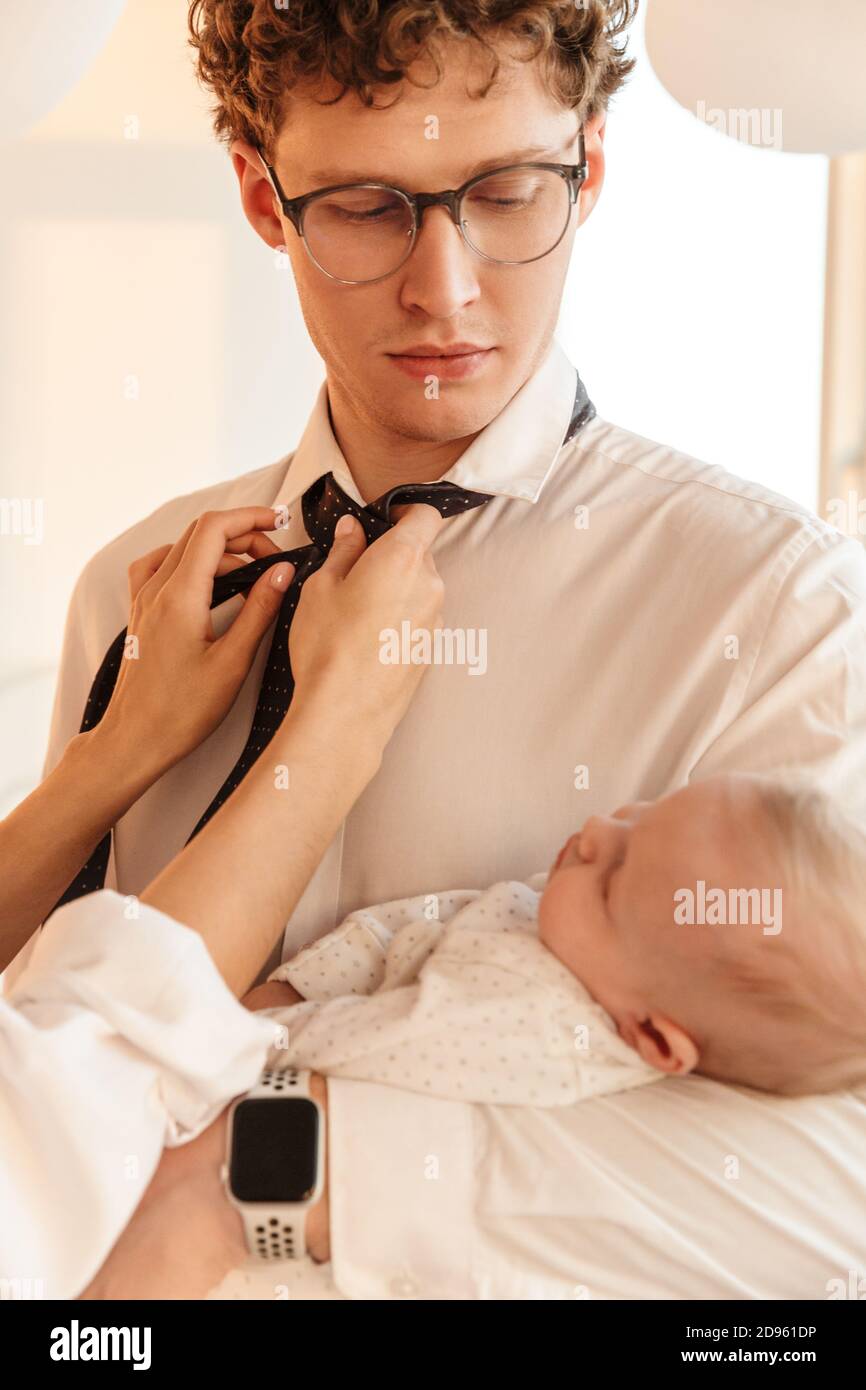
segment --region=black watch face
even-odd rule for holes
[[[253,1202],[302,1202],[310,1196],[315,1186],[317,1168],[319,1112],[314,1102],[302,1097],[281,1100],[251,1099],[240,1102],[234,1113],[230,1175],[231,1190],[238,1200]]]

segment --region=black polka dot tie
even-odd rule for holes
[[[401,484],[364,508],[353,502],[329,473],[320,479],[303,496],[302,507],[304,523],[312,544],[252,563],[234,575],[222,576],[214,583],[243,576],[247,587],[270,565],[280,560],[292,560],[297,570],[280,607],[250,734],[239,760],[194,829],[190,838],[199,832],[237,786],[275,734],[287,713],[294,689],[288,650],[289,631],[305,581],[322,566],[330,551],[337,520],[349,513],[360,521],[369,545],[392,527],[391,506],[420,502],[435,506],[445,518],[477,507],[489,501],[491,495],[464,490],[451,483]],[[230,587],[220,600],[239,590]]]
[[[491,495],[467,490],[448,482],[399,484],[365,507],[351,500],[330,473],[318,478],[302,497],[302,516],[311,543],[252,562],[214,579],[211,609],[251,587],[266,569],[279,562],[291,561],[296,570],[279,610],[250,733],[240,757],[189,836],[192,840],[233,792],[276,733],[290,705],[294,687],[289,659],[288,632],[306,579],[323,565],[332,545],[337,520],[346,513],[359,519],[369,545],[393,526],[392,507],[414,503],[429,503],[447,518],[481,506],[491,500]],[[127,633],[125,628],[112,643],[93,681],[80,730],[86,732],[98,724],[108,706],[119,673]],[[53,908],[103,888],[110,854],[111,838],[109,831]],[[578,376],[573,412],[563,445],[596,413]]]

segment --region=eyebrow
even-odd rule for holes
[[[459,186],[479,174],[508,165],[530,161],[540,156],[549,157],[561,152],[561,144],[557,147],[539,145],[529,146],[519,150],[513,150],[479,162],[466,171],[464,178],[455,186]],[[374,182],[403,188],[402,179],[394,174],[371,175],[369,169],[362,171],[349,171],[332,168],[312,171],[309,177],[310,183],[326,187],[333,184]],[[577,139],[577,133],[568,143],[569,147]]]

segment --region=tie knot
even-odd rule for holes
[[[361,506],[348,496],[330,472],[315,481],[302,497],[302,509],[305,527],[310,540],[325,553],[330,550],[337,521],[345,514],[352,515],[360,521],[369,544],[386,532],[395,523],[391,513],[392,506],[422,503],[434,506],[443,516],[455,515],[479,506],[491,499],[489,494],[470,491],[448,482],[407,483],[397,485],[370,504]]]

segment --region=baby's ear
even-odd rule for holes
[[[699,1060],[699,1052],[691,1038],[675,1023],[665,1016],[653,1013],[636,1025],[634,1046],[644,1061],[664,1073],[674,1075],[684,1075],[694,1070]]]

